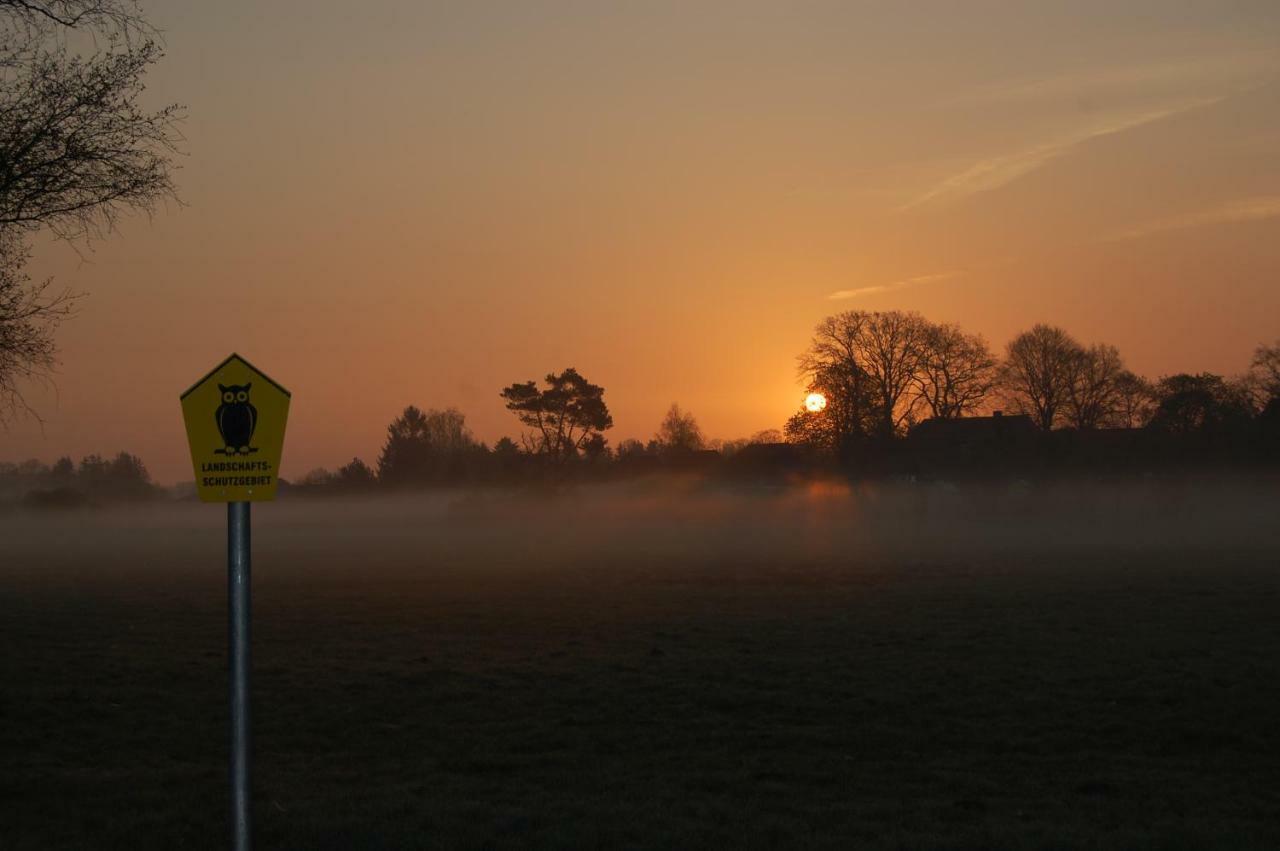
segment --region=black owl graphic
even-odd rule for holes
[[[243,385],[218,385],[221,396],[221,403],[215,413],[215,418],[224,446],[216,450],[214,454],[237,455],[247,455],[259,450],[250,446],[258,416],[257,410],[249,400],[249,394],[252,383]]]

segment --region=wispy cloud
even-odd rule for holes
[[[1162,233],[1213,225],[1248,222],[1280,217],[1280,196],[1264,196],[1236,200],[1193,213],[1153,220],[1117,233],[1110,237],[1111,242],[1138,239]]]
[[[1092,140],[1121,133],[1141,126],[1220,101],[1220,97],[1184,101],[1173,105],[1116,115],[1094,121],[1056,139],[1011,153],[985,159],[942,181],[921,196],[898,208],[900,212],[928,204],[957,199],[1001,187],[1068,153],[1077,147]]]
[[[962,276],[965,272],[959,271],[944,272],[917,276],[883,284],[852,289],[840,290],[831,293],[826,297],[831,300],[844,300],[907,288],[921,284],[930,283],[953,279]]]
[[[1187,86],[1206,86],[1211,91],[1272,75],[1280,69],[1280,58],[1270,50],[1234,52],[1169,61],[1076,70],[1059,74],[997,82],[954,97],[941,104],[945,106],[969,107],[1051,101],[1056,99],[1111,98],[1138,95],[1148,99],[1158,92],[1186,91]]]

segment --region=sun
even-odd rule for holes
[[[819,412],[825,409],[827,401],[824,395],[820,393],[815,392],[809,394],[804,401],[805,408],[810,412]]]

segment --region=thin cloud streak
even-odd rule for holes
[[[1154,93],[1153,88],[1184,87],[1196,83],[1221,85],[1256,79],[1280,72],[1280,61],[1270,52],[1242,52],[1180,61],[1131,65],[996,83],[950,99],[942,105],[963,107],[1010,104],[1087,96],[1135,94],[1144,89],[1149,100]]]
[[[898,212],[904,212],[920,206],[947,200],[955,200],[1002,187],[1060,157],[1086,142],[1123,132],[1224,100],[1224,97],[1200,98],[1168,107],[1153,109],[1116,117],[1087,126],[1065,137],[1010,154],[983,160],[944,180],[918,198],[898,208]]]
[[[830,300],[843,300],[897,290],[926,283],[937,282],[956,278],[964,274],[962,271],[951,271],[917,276],[885,284],[837,291],[831,293],[826,297]]]
[[[1159,219],[1128,229],[1110,237],[1107,241],[1125,241],[1139,239],[1163,233],[1207,226],[1258,221],[1280,217],[1280,196],[1264,196],[1253,198],[1236,200],[1205,210],[1190,214]]]

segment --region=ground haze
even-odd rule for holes
[[[287,501],[254,507],[255,820],[261,848],[1272,848],[1280,846],[1280,734],[1275,723],[1280,493],[1273,480],[1196,480],[996,486],[799,484],[788,488],[722,488],[679,479],[567,490],[447,492],[357,501]],[[8,547],[0,572],[0,821],[5,849],[220,848],[227,844],[225,531],[222,506],[192,505],[0,515]]]

